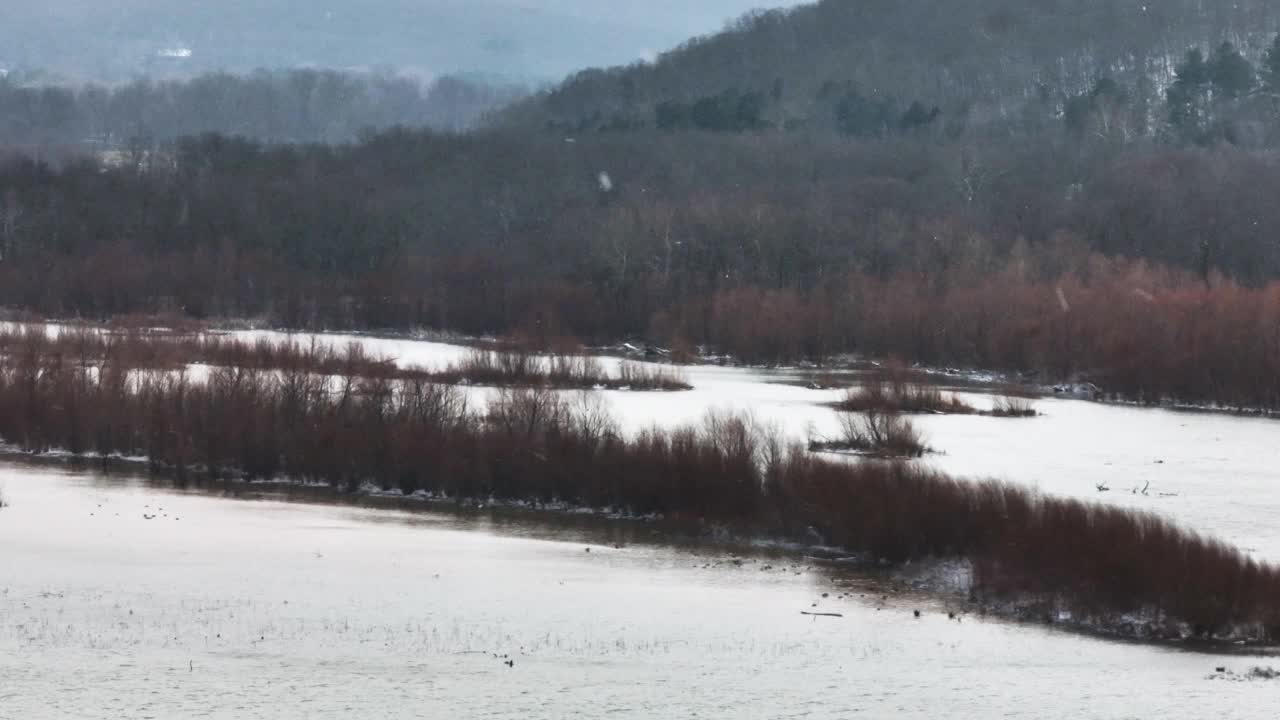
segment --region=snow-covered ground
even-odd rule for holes
[[[883,602],[873,585],[823,573],[793,557],[727,557],[712,550],[628,542],[625,529],[559,528],[525,521],[233,499],[158,490],[143,483],[53,469],[4,466],[0,478],[12,505],[0,511],[0,714],[16,718],[212,717],[217,718],[483,717],[504,718],[620,717],[1175,718],[1273,718],[1275,681],[1226,682],[1276,662],[1256,657],[1215,657],[970,617],[955,621],[930,600],[891,595]],[[840,613],[843,617],[808,617],[800,611]],[[1236,673],[1217,677],[1218,665]]]
[[[1113,405],[1050,397],[1035,403],[1042,416],[1032,419],[1004,419],[975,416],[919,416],[913,420],[925,432],[927,444],[940,452],[925,459],[930,466],[961,477],[999,479],[1035,487],[1045,492],[1158,511],[1192,528],[1226,540],[1264,559],[1280,561],[1280,475],[1280,420]],[[742,410],[798,441],[839,434],[837,416],[827,405],[841,398],[841,391],[807,389],[801,371],[702,366],[681,369],[694,390],[677,393],[600,392],[625,430],[633,432],[655,425],[665,427],[698,422],[710,410]],[[399,366],[439,369],[463,359],[472,349],[445,343],[336,334],[294,334],[254,330],[229,333],[244,339],[318,343],[339,349],[360,342],[372,355],[394,359]],[[979,408],[990,408],[990,395],[962,393],[963,398]],[[473,404],[481,408],[493,389],[469,388]],[[602,356],[601,363],[608,372],[616,372],[621,359]],[[199,379],[207,369],[193,368],[192,379]],[[60,332],[61,326],[49,325],[50,332]]]
[[[1280,666],[1280,661],[1249,657],[1223,658],[1097,639],[976,617],[952,621],[939,601],[882,593],[867,580],[830,574],[792,556],[728,559],[718,550],[626,541],[629,525],[590,529],[492,517],[243,500],[161,490],[139,481],[54,469],[0,464],[0,485],[10,506],[0,510],[0,717],[496,717],[745,717],[1273,718],[1275,681],[1243,680],[1253,666]],[[1152,410],[1051,399],[1039,402],[1039,419],[920,416],[929,443],[943,452],[924,462],[960,476],[1001,478],[1052,492],[1155,510],[1273,560],[1280,560],[1279,424],[1273,420]],[[796,439],[835,432],[834,391],[805,390],[797,372],[693,366],[684,370],[695,390],[683,393],[604,393],[626,430],[696,422],[710,409],[746,410]],[[325,335],[317,343],[359,343],[404,365],[441,367],[469,350],[437,343]],[[240,336],[284,339],[280,333],[244,332]],[[801,616],[800,611],[840,613],[839,618]],[[986,406],[991,398],[969,393],[971,403]],[[477,402],[493,391],[473,387]]]
[[[974,416],[918,416],[913,421],[925,432],[927,444],[941,452],[924,460],[932,467],[961,477],[999,479],[1034,487],[1046,492],[1161,512],[1194,529],[1215,535],[1268,560],[1280,561],[1280,431],[1280,420],[1102,404],[1081,400],[1048,398],[1035,402],[1040,418],[1008,419]],[[603,392],[609,406],[628,431],[657,425],[666,427],[699,421],[710,410],[738,410],[752,413],[762,423],[776,426],[796,440],[838,434],[837,416],[827,405],[841,398],[841,391],[806,389],[798,371],[701,366],[682,369],[694,390],[680,393]],[[441,367],[469,352],[466,348],[446,344],[337,335],[290,335],[251,331],[240,336],[324,342],[343,348],[349,342],[362,342],[370,352],[408,366]],[[992,396],[963,392],[960,396],[981,409],[991,408]],[[477,388],[470,391],[479,403],[492,391]],[[621,360],[606,357],[601,360],[610,371]]]

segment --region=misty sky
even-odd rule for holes
[[[44,69],[73,78],[119,80],[142,74],[214,69],[246,70],[280,66],[387,67],[426,74],[465,72],[535,80],[554,80],[583,67],[626,63],[669,48],[694,35],[716,32],[729,20],[755,7],[797,5],[800,0],[215,0],[0,0],[6,19],[0,26],[0,68]]]

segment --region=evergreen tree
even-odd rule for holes
[[[1187,52],[1182,64],[1175,69],[1175,83],[1190,87],[1199,87],[1208,84],[1211,80],[1210,68],[1204,57],[1203,52],[1198,48],[1193,48]]]
[[[759,92],[747,92],[737,97],[733,125],[732,129],[739,132],[759,130],[765,125],[762,118],[765,108],[765,99]]]
[[[664,130],[672,130],[685,129],[691,124],[690,114],[691,108],[686,104],[668,100],[658,103],[655,107],[655,121],[658,128]]]
[[[899,119],[899,126],[904,132],[931,125],[941,114],[941,110],[936,106],[929,110],[919,101],[914,101]]]
[[[850,90],[839,102],[836,107],[836,119],[838,128],[845,134],[861,137],[874,137],[883,135],[893,125],[896,118],[891,102],[887,100],[869,98],[854,90]]]
[[[1208,66],[1209,79],[1216,95],[1225,99],[1234,99],[1247,94],[1255,84],[1256,73],[1252,64],[1229,42],[1222,42]]]
[[[703,97],[692,104],[690,115],[693,125],[698,129],[710,131],[725,131],[732,128],[736,111],[736,104],[731,101],[731,90],[721,95]]]

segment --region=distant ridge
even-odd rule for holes
[[[5,0],[0,15],[0,68],[46,71],[53,82],[124,82],[141,75],[160,78],[181,77],[212,71],[246,72],[258,69],[327,68],[354,70],[391,69],[428,78],[442,74],[483,73],[522,83],[556,81],[579,68],[628,61],[667,48],[694,34],[715,30],[757,3],[752,0],[699,0],[695,3],[668,0],[275,0]],[[793,4],[797,0],[769,0],[770,5]]]

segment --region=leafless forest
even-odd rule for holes
[[[183,84],[120,87],[107,94],[0,82],[9,148],[0,161],[0,305],[47,316],[103,319],[130,313],[169,313],[198,318],[253,318],[286,328],[420,329],[603,343],[637,337],[690,355],[700,347],[754,363],[822,361],[847,353],[1023,373],[1042,381],[1087,380],[1126,400],[1280,408],[1280,251],[1274,241],[1280,171],[1272,153],[1280,127],[1274,100],[1280,80],[1277,20],[1268,2],[1241,2],[1209,12],[1198,2],[1030,3],[1017,8],[971,0],[924,19],[915,3],[824,3],[750,16],[722,34],[694,41],[648,64],[581,74],[492,115],[478,128],[460,135],[402,126],[340,146],[289,142],[351,135],[356,119],[336,127],[325,103],[365,107],[357,98],[420,92],[391,80],[318,73],[210,77]],[[425,122],[388,109],[418,106],[391,100],[370,126]],[[116,149],[88,154],[73,140],[91,135]],[[23,129],[60,128],[61,139],[22,137]],[[944,25],[965,30],[941,43]],[[65,123],[44,116],[62,107]]]

